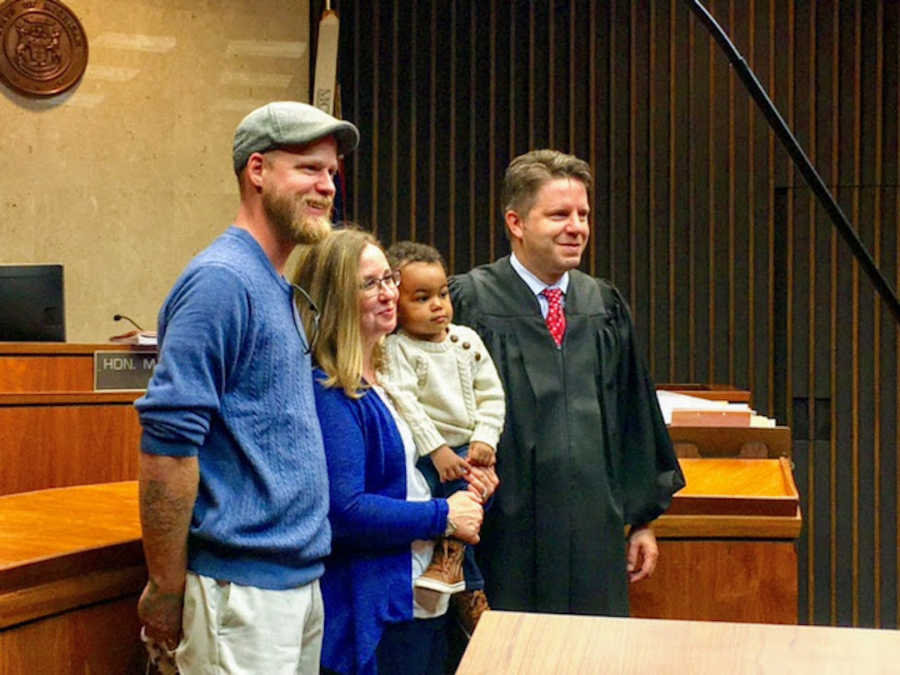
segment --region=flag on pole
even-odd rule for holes
[[[337,66],[339,42],[339,18],[337,12],[331,9],[331,1],[326,0],[326,6],[319,21],[316,50],[316,58],[312,97],[313,105],[327,113],[339,118],[341,117],[337,76]],[[335,177],[336,192],[333,204],[332,216],[335,222],[342,222],[345,217],[346,185],[345,186],[343,159],[341,160],[338,173]]]
[[[339,18],[336,12],[330,9],[330,0],[319,22],[313,92],[313,105],[329,114],[334,114],[335,94],[337,82],[337,69],[339,26]]]

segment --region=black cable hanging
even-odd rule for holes
[[[688,6],[706,27],[723,50],[794,162],[796,166],[844,239],[896,319],[900,324],[900,303],[894,290],[875,263],[872,257],[812,164],[755,75],[729,38],[701,3],[695,0],[687,0]]]

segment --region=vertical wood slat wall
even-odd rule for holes
[[[592,200],[594,230],[583,269],[614,281],[628,297],[656,381],[729,383],[752,390],[756,408],[793,428],[796,471],[806,525],[799,544],[801,584],[800,618],[809,623],[888,627],[898,626],[898,527],[900,331],[792,165],[717,46],[680,0],[383,0],[376,2],[332,2],[341,15],[340,77],[344,116],[360,126],[362,145],[347,161],[348,218],[375,229],[385,243],[410,237],[437,245],[457,272],[507,253],[498,201],[503,171],[510,158],[533,147],[551,146],[589,159],[595,173]],[[740,49],[889,279],[900,286],[900,191],[898,184],[900,109],[900,4],[886,1],[710,0],[705,4]],[[313,26],[320,7],[313,1]]]

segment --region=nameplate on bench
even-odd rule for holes
[[[146,351],[94,351],[94,391],[105,391],[142,390],[146,389],[154,368],[157,362],[158,354],[154,349]]]

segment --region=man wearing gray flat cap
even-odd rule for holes
[[[240,206],[233,225],[189,263],[163,304],[158,321],[159,359],[146,393],[135,405],[141,419],[140,511],[149,579],[138,604],[143,636],[153,654],[182,673],[318,673],[324,614],[318,582],[330,544],[326,465],[313,394],[310,349],[316,335],[306,335],[293,303],[306,301],[305,291],[286,282],[282,270],[295,245],[316,243],[328,234],[339,157],[354,150],[360,137],[355,126],[301,102],[272,102],[251,112],[239,124],[234,135],[233,164],[239,182]]]

